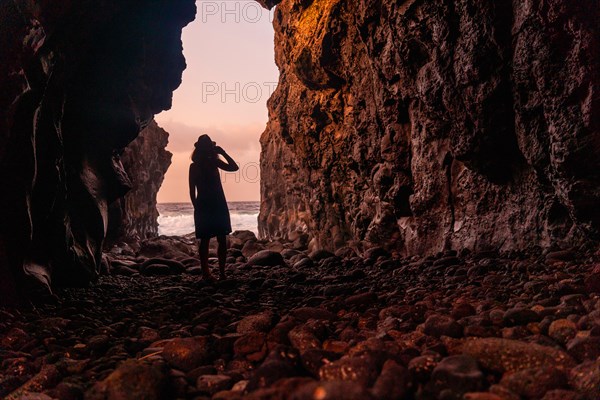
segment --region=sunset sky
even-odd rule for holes
[[[188,65],[183,77],[183,83],[174,95],[173,108],[156,116],[157,123],[170,133],[168,150],[173,153],[173,161],[157,198],[160,203],[189,201],[187,177],[191,152],[199,134],[207,133],[237,161],[241,168],[240,173],[222,175],[227,201],[256,201],[260,199],[259,186],[259,139],[268,119],[266,103],[278,80],[278,71],[274,61],[272,12],[262,9],[254,0],[230,1],[197,1],[198,13],[196,20],[183,30],[184,52]]]

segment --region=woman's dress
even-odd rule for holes
[[[208,238],[226,235],[232,232],[229,212],[218,169],[215,161],[209,160],[191,163],[190,174],[197,189],[197,194],[194,206],[194,212],[195,232],[196,238]]]

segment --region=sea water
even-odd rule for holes
[[[194,232],[193,206],[189,203],[162,203],[157,206],[159,213],[158,221],[159,225],[159,235],[179,236],[188,234]],[[260,202],[228,202],[229,207],[231,223],[233,231],[240,230],[249,230],[257,234],[258,232],[258,218]]]

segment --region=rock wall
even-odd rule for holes
[[[269,102],[270,120],[262,137],[260,234],[269,238],[288,237],[299,231],[311,234],[311,246],[333,249],[348,245],[360,248],[381,244],[399,254],[429,254],[452,248],[516,250],[537,246],[569,246],[596,236],[600,227],[600,152],[598,78],[600,72],[598,28],[599,12],[596,2],[563,0],[494,1],[382,0],[283,0],[274,13],[276,60],[281,73],[279,85]],[[268,0],[262,5],[271,6],[278,1]]]
[[[138,243],[146,239],[158,236],[158,224],[157,195],[171,161],[172,154],[166,150],[169,134],[153,120],[141,133],[137,138],[124,149],[121,159],[124,169],[131,181],[131,189],[127,194],[110,205],[109,210],[109,220],[106,245],[110,245],[118,242]]]
[[[128,191],[130,183],[119,158],[120,153],[152,119],[153,115],[171,106],[173,90],[179,86],[186,65],[182,52],[181,29],[195,17],[195,0],[82,0],[76,1],[14,0],[0,2],[0,169],[0,179],[3,187],[0,197],[0,209],[4,215],[0,228],[0,303],[14,299],[29,279],[47,284],[83,285],[95,279],[107,226],[108,205]]]

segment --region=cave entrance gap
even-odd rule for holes
[[[197,1],[197,19],[184,29],[182,39],[187,65],[182,84],[174,94],[172,109],[156,116],[157,123],[170,133],[168,149],[173,155],[172,162],[158,196],[159,220],[159,233],[166,235],[182,235],[193,232],[193,209],[190,203],[188,191],[188,172],[193,145],[200,134],[207,134],[230,154],[241,167],[237,173],[222,173],[221,178],[229,205],[233,231],[245,229],[257,232],[257,218],[259,210],[260,192],[259,158],[260,150],[259,139],[268,119],[266,102],[277,85],[279,73],[274,60],[274,51],[272,18],[274,10],[268,11],[253,0]]]

